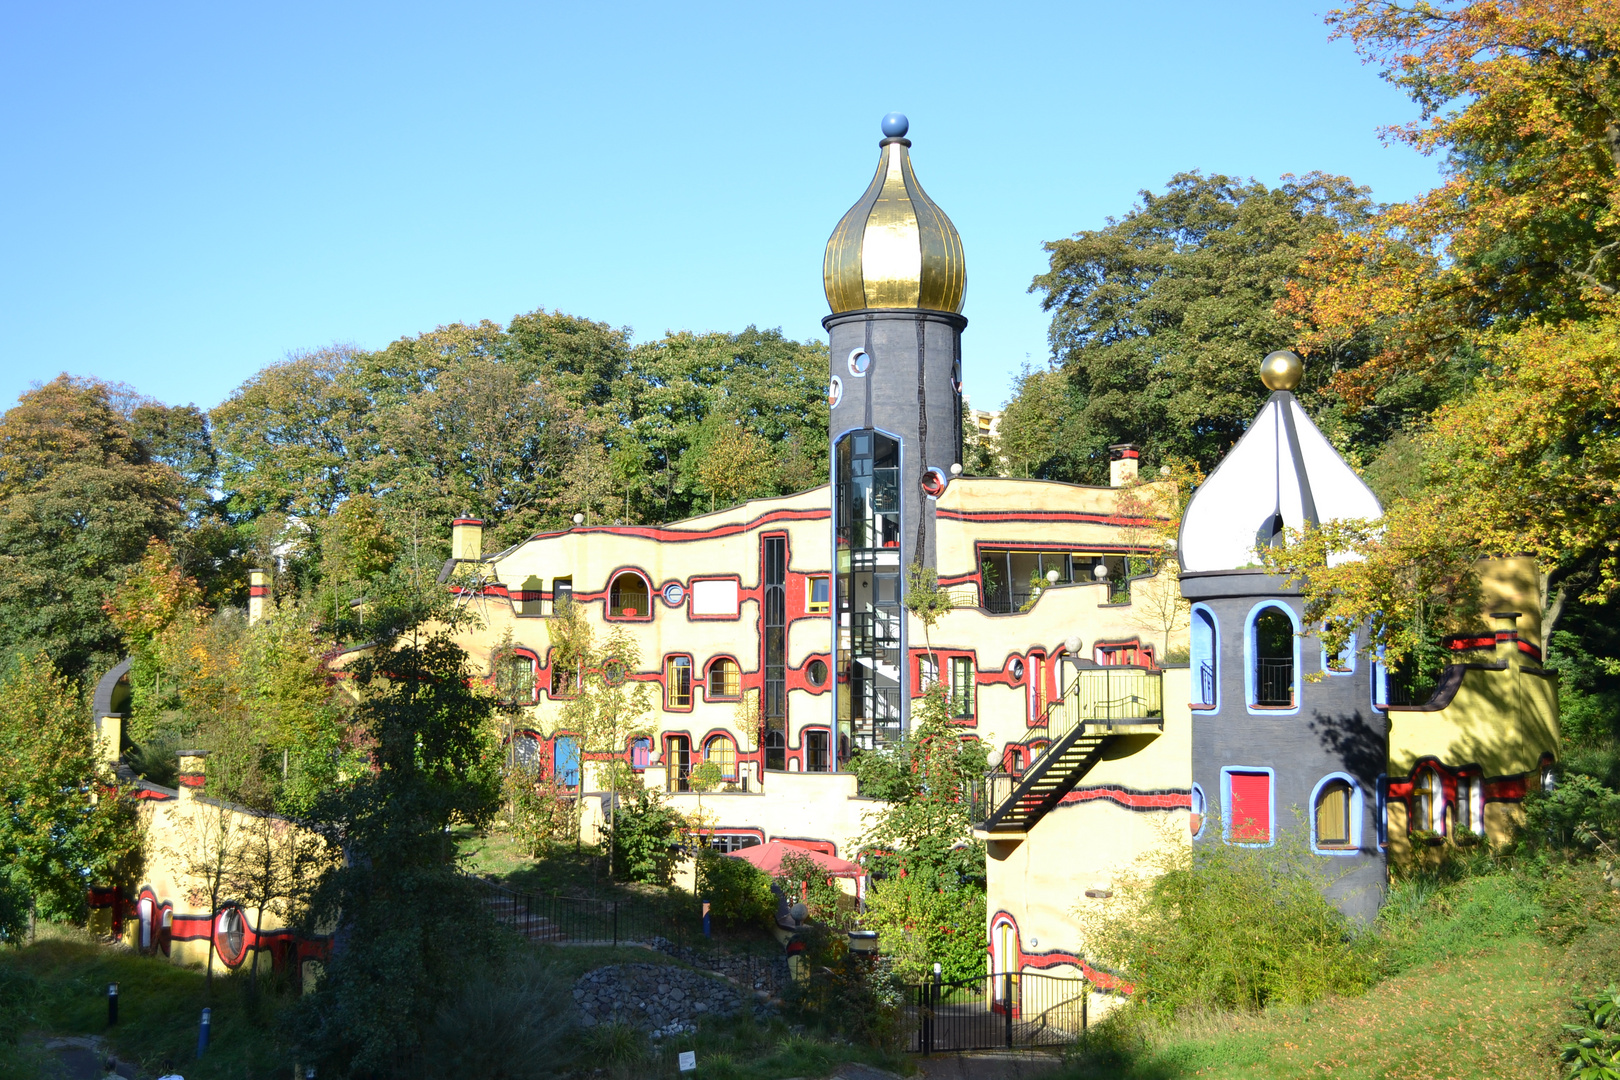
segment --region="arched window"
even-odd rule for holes
[[[580,783],[580,753],[578,739],[569,735],[556,736],[553,747],[553,774],[557,782],[567,787],[577,787]]]
[[[736,744],[728,735],[718,734],[711,737],[704,745],[704,760],[716,764],[719,768],[722,781],[735,782],[737,777]]]
[[[650,616],[649,592],[646,580],[633,571],[623,571],[613,578],[609,592],[609,614],[618,617],[641,617]]]
[[[1412,792],[1412,819],[1409,823],[1409,831],[1430,831],[1439,833],[1444,831],[1444,800],[1442,784],[1438,774],[1433,768],[1425,767],[1414,777]]]
[[[651,740],[646,737],[636,737],[630,743],[631,768],[637,771],[642,771],[649,767],[651,756]]]
[[[1348,848],[1352,846],[1352,819],[1353,789],[1346,779],[1333,779],[1322,785],[1317,792],[1314,809],[1314,826],[1316,846],[1323,849]]]
[[[1292,708],[1295,704],[1295,634],[1293,621],[1283,609],[1274,605],[1262,608],[1254,618],[1250,644],[1253,670],[1252,705],[1262,708]]]
[[[519,732],[511,740],[512,764],[526,775],[533,776],[538,772],[540,764],[540,752],[538,740],[532,733]]]
[[[710,698],[735,698],[740,696],[740,668],[735,660],[725,657],[712,660],[708,673],[708,694]]]
[[[1208,609],[1199,606],[1192,609],[1190,631],[1190,661],[1193,704],[1213,707],[1217,704],[1216,687],[1218,648],[1218,637],[1214,616]]]
[[[1196,783],[1191,787],[1189,805],[1189,828],[1192,835],[1196,837],[1202,833],[1205,817],[1207,812],[1206,797],[1201,786]]]

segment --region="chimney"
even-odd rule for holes
[[[268,571],[262,569],[249,569],[249,591],[250,589],[248,612],[249,626],[254,625],[264,617],[265,608],[269,593]]]
[[[109,712],[96,718],[96,738],[97,754],[100,764],[110,769],[116,767],[121,758],[124,713]]]
[[[1492,621],[1495,639],[1495,660],[1511,668],[1518,668],[1520,661],[1520,648],[1517,621],[1521,616],[1521,612],[1493,612],[1489,614]]]
[[[482,556],[482,536],[483,520],[469,517],[454,519],[452,530],[452,558],[459,560],[478,561]]]
[[[178,774],[177,785],[180,797],[184,799],[194,798],[205,793],[205,759],[209,752],[205,750],[190,749],[178,751]]]
[[[1133,485],[1137,482],[1140,451],[1139,445],[1127,443],[1109,446],[1110,460],[1110,485],[1115,488]]]

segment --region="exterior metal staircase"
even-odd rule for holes
[[[1046,739],[1050,741],[1021,773],[999,771],[986,776],[979,800],[984,816],[979,829],[989,837],[1023,835],[1077,786],[1116,741],[1126,736],[1157,735],[1163,731],[1162,675],[1154,669],[1119,666],[1080,670],[1063,695],[1029,726],[1025,743]]]

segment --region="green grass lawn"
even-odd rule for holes
[[[277,1014],[293,998],[262,969],[257,1007],[249,1008],[245,975],[216,973],[211,994],[203,972],[90,940],[82,931],[46,926],[36,941],[22,948],[0,950],[0,966],[29,976],[33,984],[24,1024],[46,1035],[102,1035],[121,1059],[138,1063],[153,1077],[167,1060],[190,1080],[290,1076],[291,1059],[277,1037]],[[203,1007],[212,1008],[210,1048],[201,1060],[195,1059],[199,1022]],[[107,1027],[107,986],[114,981],[120,985],[119,1024]]]
[[[1541,941],[1526,937],[1495,943],[1479,955],[1442,959],[1416,966],[1380,983],[1364,997],[1329,1001],[1305,1008],[1269,1010],[1256,1016],[1218,1016],[1191,1018],[1142,1033],[1142,1038],[1081,1059],[1065,1076],[1071,1080],[1099,1077],[1165,1080],[1174,1077],[1245,1078],[1292,1078],[1311,1075],[1388,1080],[1440,1080],[1453,1077],[1544,1078],[1558,1075],[1549,1047],[1569,1009],[1570,989],[1552,977],[1560,953]]]

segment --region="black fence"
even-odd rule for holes
[[[1286,707],[1294,705],[1294,668],[1292,658],[1270,658],[1262,657],[1257,660],[1255,695],[1255,704],[1261,706]]]
[[[687,903],[666,901],[606,900],[520,892],[478,877],[485,903],[495,918],[532,942],[556,944],[653,944],[657,938],[677,947],[688,947],[701,937],[701,916],[695,902]]]
[[[1088,1027],[1088,986],[1084,978],[1055,976],[1033,971],[982,976],[954,981],[935,980],[908,988],[908,1049],[918,1053],[1064,1046],[1081,1041]]]

